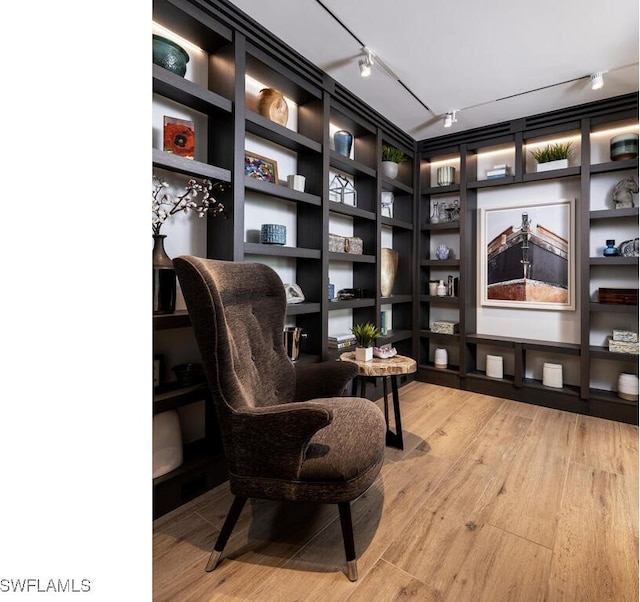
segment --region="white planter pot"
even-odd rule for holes
[[[537,163],[537,172],[544,172],[559,169],[568,168],[568,159],[562,159],[560,160],[553,161],[542,163]]]
[[[638,376],[630,373],[620,373],[618,380],[617,393],[620,398],[629,401],[638,401],[639,397],[639,387]]]
[[[382,161],[381,164],[383,176],[384,175],[389,178],[395,179],[398,174],[398,164],[394,162],[390,161]]]
[[[361,347],[356,347],[355,353],[355,357],[357,361],[373,361],[373,347],[369,347],[365,348]]]

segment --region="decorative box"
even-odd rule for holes
[[[617,330],[615,329],[612,331],[613,335],[612,337],[614,341],[620,341],[638,343],[638,333],[629,331],[621,330]]]
[[[353,254],[363,254],[363,240],[358,237],[346,237],[330,233],[329,234],[329,252],[343,252]]]
[[[444,334],[455,334],[459,332],[459,322],[450,321],[444,320],[434,321],[431,324],[431,331],[435,333]]]
[[[639,343],[637,342],[616,341],[610,338],[609,341],[609,351],[613,352],[633,354],[638,355],[639,353]]]
[[[636,305],[638,304],[638,289],[618,288],[598,288],[598,303],[613,304]]]
[[[282,245],[286,244],[286,226],[277,224],[263,224],[261,227],[261,244],[275,244]]]

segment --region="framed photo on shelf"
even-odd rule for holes
[[[163,151],[194,160],[195,138],[194,124],[192,121],[168,116],[164,116]]]
[[[276,184],[278,184],[278,175],[277,162],[273,160],[249,151],[245,151],[245,172],[249,177]]]
[[[479,285],[482,305],[511,308],[559,310],[575,310],[575,199],[564,199],[559,201],[519,205],[508,208],[480,208],[478,262]]]

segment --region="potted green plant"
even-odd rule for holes
[[[356,339],[356,360],[363,361],[371,361],[373,358],[373,347],[376,339],[382,336],[381,332],[375,325],[369,322],[354,325],[351,329],[351,332]]]
[[[547,145],[530,151],[530,153],[537,163],[537,172],[541,172],[568,167],[568,161],[572,148],[572,141],[565,143],[556,143]]]
[[[390,145],[383,145],[382,150],[382,171],[385,176],[395,179],[398,173],[398,165],[408,159],[404,152]]]

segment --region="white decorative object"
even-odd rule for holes
[[[622,373],[619,375],[617,388],[619,397],[624,400],[637,402],[639,398],[639,380],[637,375],[630,373]]]
[[[441,369],[446,369],[448,364],[448,354],[446,348],[441,347],[437,347],[435,350],[434,360],[434,364],[436,368]]]
[[[157,414],[153,418],[153,479],[168,473],[181,465],[183,461],[183,453],[181,429],[178,415],[175,409]]]
[[[299,191],[304,192],[305,188],[305,176],[296,174],[297,175],[288,175],[287,177],[288,187],[295,190]]]
[[[544,172],[559,169],[563,169],[568,167],[568,159],[559,159],[561,160],[550,161],[542,163],[537,163],[537,172]]]
[[[543,385],[548,387],[559,388],[563,388],[563,368],[561,364],[548,363],[546,362],[543,366]]]
[[[355,356],[356,360],[361,361],[373,361],[373,353],[374,347],[356,347]]]
[[[393,218],[393,212],[394,194],[393,192],[383,191],[381,194],[381,216],[386,217]]]
[[[429,294],[432,296],[436,296],[437,294],[438,281],[430,281],[429,284]]]
[[[294,304],[304,302],[305,297],[299,285],[295,283],[285,283],[284,286],[286,296],[286,300],[287,304]]]
[[[503,360],[502,356],[494,355],[486,355],[486,376],[491,378],[502,379],[503,377]]]
[[[447,292],[447,288],[444,284],[444,280],[440,280],[438,286],[437,284],[436,295],[439,296],[446,296]]]

